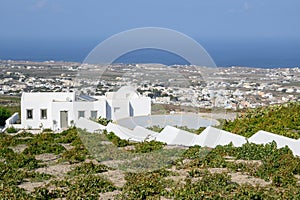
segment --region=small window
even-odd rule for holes
[[[83,117],[84,119],[85,115],[85,111],[78,111],[78,119],[81,117]]]
[[[119,112],[120,111],[120,107],[114,107],[114,112]]]
[[[41,119],[47,119],[47,109],[41,109]]]
[[[91,111],[91,119],[97,119],[97,111]]]
[[[27,109],[26,115],[27,117],[27,119],[33,119],[33,110],[31,109]]]

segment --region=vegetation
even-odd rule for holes
[[[199,146],[194,146],[187,149],[177,149],[176,161],[168,162],[173,155],[166,153],[168,160],[164,160],[160,157],[166,149],[164,143],[152,141],[145,141],[141,143],[136,143],[118,138],[114,133],[90,134],[75,128],[71,128],[60,133],[54,133],[48,129],[37,135],[26,132],[15,134],[0,134],[0,199],[106,199],[108,194],[113,194],[115,199],[235,199],[300,199],[300,158],[294,156],[292,152],[288,147],[278,148],[275,142],[264,145],[259,145],[251,143],[247,143],[240,147],[235,147],[231,144],[217,147],[213,149]],[[250,123],[248,129],[240,134],[250,136],[255,130],[251,123],[256,123],[260,127],[266,117],[272,118],[274,124],[282,124],[278,126],[270,124],[270,130],[275,127],[278,132],[283,125],[291,133],[298,133],[299,127],[299,105],[294,103],[283,106],[277,106],[254,111],[247,111],[245,115],[232,122],[226,122],[225,128],[230,131],[237,126],[242,127],[243,119]],[[110,166],[102,161],[118,162],[126,160],[122,165],[127,166],[132,165],[144,169],[143,171],[121,171],[120,164],[118,169]],[[66,170],[58,174],[50,173],[51,168],[56,166],[68,166]],[[159,163],[162,159],[165,163],[154,169],[145,168],[150,162]],[[26,189],[25,184],[40,183],[32,190]],[[49,154],[54,159],[40,159]],[[286,112],[286,110],[298,113],[298,115]],[[265,119],[270,123],[272,119]],[[107,159],[102,160],[101,155]],[[263,113],[264,118],[258,113]],[[279,116],[283,117],[287,120],[283,120]],[[294,121],[290,123],[292,116]],[[21,152],[20,147],[25,148]],[[114,179],[115,174],[119,176]],[[108,151],[108,155],[103,154]]]
[[[154,141],[145,141],[143,142],[137,143],[133,146],[135,146],[135,148],[134,152],[137,153],[147,153],[159,150],[163,148],[166,144],[162,142]]]
[[[176,128],[186,131],[199,135],[206,127],[201,127],[197,129],[193,129],[189,128],[186,126],[176,126]]]
[[[62,145],[55,143],[55,139],[59,136],[55,134],[47,132],[43,132],[43,133],[37,135],[28,143],[28,147],[24,150],[23,154],[28,155],[34,155],[46,153],[52,153],[57,155],[63,152],[65,149]]]
[[[8,133],[17,133],[17,129],[16,129],[12,126],[6,129],[7,134]]]
[[[158,126],[154,125],[156,126],[148,127],[148,129],[153,131],[156,132],[160,132],[164,129],[162,127]]]
[[[225,121],[222,128],[227,131],[229,131],[246,137],[250,137],[255,133],[260,130],[264,130],[270,132],[282,135],[288,137],[297,139],[300,138],[300,102],[296,103],[290,103],[283,105],[278,105],[270,106],[266,108],[259,108],[247,110],[246,112],[241,114],[233,121]]]
[[[299,185],[300,167],[300,158],[294,156],[288,147],[278,149],[275,142],[264,145],[259,145],[247,143],[240,147],[235,147],[231,144],[224,146],[218,146],[213,149],[194,146],[186,150],[182,149],[181,155],[177,161],[154,171],[135,172],[125,172],[125,184],[119,187],[115,185],[119,180],[113,182],[102,175],[103,173],[116,170],[96,161],[86,161],[93,158],[84,146],[82,140],[91,142],[106,136],[113,141],[117,140],[115,134],[97,135],[89,134],[83,132],[79,134],[75,127],[60,133],[45,132],[37,135],[25,132],[16,135],[2,134],[0,138],[0,182],[1,188],[0,199],[53,199],[58,198],[75,199],[100,199],[107,192],[115,192],[115,199],[158,199],[162,197],[170,199],[187,199],[210,198],[233,199],[298,199],[300,195]],[[46,162],[36,159],[36,155],[43,155],[44,153],[57,155],[56,161],[52,164],[71,164],[71,170],[66,172],[62,177],[52,174],[38,173],[35,169],[51,165]],[[142,143],[129,143],[136,148],[127,152],[130,154],[141,153],[146,155],[150,152],[163,148],[165,144],[157,142],[144,142]],[[266,184],[252,184],[234,181],[232,175],[240,173],[260,180]],[[19,186],[27,182],[40,182],[41,186],[36,187],[33,191],[26,191]],[[26,145],[24,152],[15,152],[11,150],[19,145]],[[69,144],[70,149],[61,148],[64,144]],[[145,160],[141,159],[138,164],[144,166]],[[218,169],[220,172],[212,172],[211,169]]]
[[[99,123],[105,126],[106,126],[111,122],[113,121],[111,120],[109,120],[100,116],[97,121]]]
[[[77,199],[99,199],[101,193],[109,192],[115,190],[116,188],[111,182],[104,178],[96,175],[92,175],[88,174],[83,176],[77,176],[72,178],[68,178],[61,180],[56,180],[52,181],[44,187],[36,188],[32,195],[33,199],[52,199],[56,198]],[[56,188],[55,190],[49,190],[50,186]]]
[[[123,147],[131,145],[131,143],[127,140],[125,140],[121,139],[112,132],[110,132],[108,133],[105,129],[103,133],[106,135],[106,136],[108,140],[112,142],[115,146],[119,147]]]
[[[11,114],[9,110],[7,108],[1,107],[0,108],[0,126],[4,126],[5,124],[6,119],[7,119],[9,118]]]
[[[175,199],[245,199],[296,199],[300,197],[299,181],[296,177],[300,173],[299,169],[300,159],[293,156],[291,152],[288,148],[277,149],[276,144],[272,143],[265,145],[247,144],[241,147],[233,147],[232,144],[224,146],[219,146],[214,149],[202,148],[199,146],[192,147],[185,151],[176,166],[179,171],[186,170],[189,174],[178,181],[173,180],[168,177],[174,177],[174,173],[170,173],[170,169],[143,173],[128,173],[125,178],[127,182],[123,188],[122,192],[118,197],[121,199],[158,199],[163,196],[166,198]],[[237,174],[239,173],[247,174],[250,177],[258,178],[267,181],[265,185],[242,183],[233,182],[230,174]],[[245,161],[260,161],[262,164],[248,163]],[[221,172],[210,172],[209,169],[219,169]],[[184,164],[182,161],[187,159],[191,161]],[[243,159],[241,163],[236,161]],[[228,160],[229,157],[234,160]]]
[[[82,164],[75,167],[76,168],[71,171],[67,173],[70,175],[74,175],[72,176],[83,174],[87,175],[88,174],[94,174],[98,173],[107,172],[110,168],[104,165],[100,164],[95,164],[92,162],[88,162],[90,163],[82,163]]]
[[[75,139],[74,137],[71,143],[70,144],[75,148],[72,148],[66,151],[61,154],[61,161],[66,161],[72,164],[72,163],[76,163],[84,161],[87,157],[88,153],[87,149],[86,149],[81,140],[77,135]],[[73,135],[76,130],[76,129],[72,128],[70,133],[65,136],[65,138],[63,138],[60,140],[59,141],[63,140],[64,141],[69,140],[71,136],[69,135]]]
[[[119,197],[121,199],[150,199],[148,198],[156,199],[160,199],[160,196],[164,196],[167,192],[165,188],[168,186],[168,181],[163,178],[170,174],[168,173],[164,173],[167,171],[163,170],[159,170],[159,171],[140,173],[127,173],[125,177],[126,183],[123,188],[122,193]]]

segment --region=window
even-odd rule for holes
[[[85,111],[78,111],[78,119],[81,117],[83,117],[84,119],[85,115]]]
[[[114,112],[119,112],[120,111],[120,107],[114,107]]]
[[[27,109],[26,111],[26,115],[27,119],[33,119],[33,110],[31,109]]]
[[[47,109],[41,109],[41,119],[47,119]]]
[[[91,111],[91,117],[90,115],[91,119],[97,119],[97,111]]]

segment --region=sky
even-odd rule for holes
[[[280,60],[279,64],[300,65],[300,60],[295,57],[300,57],[300,28],[299,24],[300,14],[300,0],[294,0],[190,0],[186,1],[180,0],[108,0],[87,0],[83,1],[67,0],[0,0],[0,59],[42,59],[80,60],[100,42],[113,35],[125,30],[142,27],[160,27],[172,29],[181,32],[198,41],[221,65],[242,65],[250,62],[244,60],[259,59],[259,55],[253,55],[258,48],[258,54],[268,51],[273,52],[265,55],[271,60],[265,62],[272,64],[271,58],[275,59],[284,52],[283,56],[286,61]],[[277,47],[280,51],[274,51]],[[244,48],[244,53],[240,53]]]

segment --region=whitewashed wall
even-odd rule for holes
[[[52,128],[53,123],[53,119],[54,119],[51,113],[52,105],[51,107],[52,103],[53,100],[60,101],[65,101],[67,100],[74,101],[75,97],[75,93],[23,93],[21,99],[21,122],[22,128],[39,128],[42,123],[44,129],[45,128]],[[33,111],[33,118],[31,119],[27,119],[27,115],[26,110],[28,109],[32,109]],[[47,109],[47,119],[41,119],[41,109]]]
[[[151,99],[148,97],[141,97],[139,98],[135,98],[130,100],[130,104],[133,110],[133,116],[137,116],[150,115],[151,113]]]

